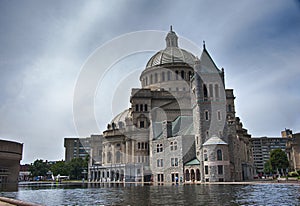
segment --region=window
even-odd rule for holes
[[[167,80],[170,81],[171,79],[171,72],[169,70],[167,73]]]
[[[160,182],[164,182],[164,175],[162,174],[157,174],[157,181]]]
[[[208,169],[208,165],[205,165],[205,174],[208,175],[209,173]]]
[[[211,83],[209,86],[209,94],[212,99],[213,96],[213,85]]]
[[[163,152],[163,145],[161,144],[157,144],[157,153],[162,152]]]
[[[179,72],[177,71],[175,71],[175,76],[176,80],[178,80],[178,76]]]
[[[206,131],[206,136],[208,139],[209,135],[209,131]]]
[[[107,158],[107,162],[110,163],[112,162],[112,157],[111,152],[108,152]]]
[[[145,126],[145,122],[144,121],[140,121],[140,128],[144,128]]]
[[[178,158],[171,158],[171,166],[173,167],[178,166]]]
[[[204,157],[204,161],[208,161],[208,156],[205,152]]]
[[[145,85],[148,85],[148,77],[146,75],[145,81]]]
[[[217,115],[219,122],[222,118],[221,111],[218,111],[217,114]]]
[[[146,141],[145,145],[145,149],[148,149],[148,143]]]
[[[232,106],[230,105],[228,105],[228,112],[232,112]]]
[[[215,98],[218,99],[219,99],[219,85],[217,84],[215,84]]]
[[[147,111],[148,110],[147,105],[146,103],[144,106],[145,111]]]
[[[155,78],[154,76],[155,80],[155,83],[159,82],[158,81],[158,75],[159,74],[155,73]]]
[[[157,159],[157,167],[163,167],[163,159]]]
[[[208,93],[207,88],[205,84],[203,84],[203,95],[205,99],[208,97]]]
[[[151,73],[150,78],[150,84],[153,84],[153,75]]]
[[[142,143],[138,142],[138,149],[141,149],[141,144]]]
[[[184,79],[185,79],[185,73],[182,69],[181,74],[181,78]]]
[[[137,103],[135,106],[135,111],[139,111],[139,107]]]
[[[218,174],[221,175],[223,174],[223,165],[218,165]]]
[[[209,119],[209,111],[206,110],[204,113],[205,113],[205,120],[208,121]]]
[[[143,111],[143,104],[140,104],[140,111]]]
[[[170,143],[170,150],[173,151],[173,150],[177,150],[177,141],[173,141],[171,142]]]
[[[165,81],[165,72],[162,72],[161,77],[162,77],[162,81]]]
[[[144,149],[144,142],[142,142],[141,145],[141,149]]]
[[[217,151],[217,159],[218,161],[222,161],[222,152],[219,148]]]
[[[188,73],[188,80],[190,81],[192,76],[192,72],[190,70]]]
[[[121,153],[122,152],[118,151],[116,153],[116,162],[119,163],[121,162]]]

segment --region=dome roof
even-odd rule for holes
[[[153,56],[151,57],[146,66],[146,68],[160,65],[165,64],[184,63],[188,64],[192,66],[194,65],[194,62],[196,58],[193,54],[183,49],[181,49],[178,47],[167,47],[167,48],[158,52]]]
[[[126,118],[130,118],[131,116],[131,109],[128,109],[124,110],[124,111],[120,113],[112,119],[111,124],[114,123],[115,123],[117,126],[119,122],[123,122],[125,125],[125,120]]]
[[[146,68],[165,64],[184,63],[188,64],[192,67],[196,58],[193,54],[185,50],[178,47],[178,38],[176,34],[172,29],[172,25],[167,35],[165,41],[166,39],[166,47],[165,49],[158,52],[153,56],[151,57],[146,66]]]
[[[203,145],[203,146],[210,145],[227,145],[227,143],[223,141],[223,140],[216,136],[213,136],[207,140]]]

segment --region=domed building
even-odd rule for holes
[[[171,27],[166,37],[166,47],[155,54],[148,61],[144,70],[141,74],[140,79],[142,88],[132,89],[130,99],[131,107],[116,116],[107,126],[107,130],[103,131],[102,144],[102,149],[98,157],[91,157],[102,160],[89,165],[89,177],[92,182],[153,182],[157,183],[196,182],[239,181],[252,178],[253,171],[252,167],[253,163],[249,141],[250,136],[235,115],[233,90],[225,89],[224,74],[224,69],[219,70],[206,49],[204,43],[202,53],[199,59],[193,54],[183,49],[178,46],[178,37]]]

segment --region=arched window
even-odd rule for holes
[[[151,73],[150,78],[150,84],[153,84],[153,75]]]
[[[222,159],[222,150],[218,149],[217,152],[217,159],[218,161],[222,161],[223,157]]]
[[[162,72],[161,77],[161,81],[165,81],[165,72]]]
[[[139,111],[139,107],[137,103],[135,106],[135,111]]]
[[[140,104],[140,111],[143,111],[143,104]]]
[[[145,86],[148,85],[148,77],[146,75],[145,82]]]
[[[141,149],[141,145],[139,141],[138,144],[138,149]]]
[[[168,71],[167,74],[167,80],[170,81],[171,79],[171,71]]]
[[[181,77],[184,81],[185,77],[185,73],[182,69],[181,73]]]
[[[121,161],[121,153],[122,152],[118,151],[116,153],[116,163],[120,163]]]
[[[208,96],[207,86],[204,84],[203,85],[203,94],[204,98],[207,98]]]
[[[111,152],[108,152],[107,158],[107,162],[110,163],[112,162],[112,156]]]
[[[218,99],[219,99],[219,85],[217,84],[215,84],[215,98]]]
[[[155,83],[159,82],[158,81],[158,75],[159,74],[155,73],[155,78],[154,76],[155,80]]]
[[[144,106],[145,111],[147,111],[148,110],[147,105],[146,103]]]
[[[178,80],[178,75],[179,73],[176,69],[175,73],[176,75],[175,74],[176,78],[175,76],[176,80]]]
[[[213,85],[211,83],[209,86],[209,94],[212,99],[213,96]]]

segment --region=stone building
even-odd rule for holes
[[[23,144],[15,142],[3,140],[0,140],[0,191],[7,190],[17,190],[19,173],[20,167],[20,161],[22,158],[23,148]]]
[[[286,128],[283,132],[282,130],[282,137],[287,139],[286,146],[286,151],[289,162],[290,171],[300,171],[300,133],[297,133],[293,134],[291,130],[287,129]]]
[[[253,163],[251,147],[249,139],[251,137],[243,127],[239,118],[235,116],[235,111],[233,90],[225,89],[224,69],[219,70],[206,49],[204,43],[202,53],[199,59],[193,54],[179,47],[177,34],[171,28],[166,37],[166,47],[152,56],[146,65],[145,69],[141,74],[140,79],[142,88],[132,88],[130,100],[131,106],[123,112],[118,115],[107,125],[107,130],[103,131],[102,144],[101,164],[89,164],[89,177],[91,181],[152,181],[160,183],[167,182],[171,183],[178,181],[187,182],[236,181],[252,179],[253,169]]]

